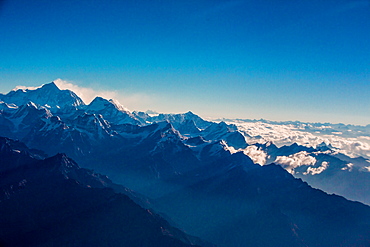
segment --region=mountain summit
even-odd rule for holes
[[[59,89],[57,85],[53,81],[40,87],[34,90],[28,89],[20,89],[14,90],[6,94],[0,94],[0,101],[3,101],[9,104],[14,104],[18,106],[27,104],[28,102],[32,102],[39,106],[48,108],[53,111],[57,111],[62,108],[67,107],[74,107],[74,108],[85,105],[82,99],[73,92],[69,90],[63,90]]]
[[[86,106],[85,111],[90,113],[97,114],[101,114],[108,121],[120,124],[125,123],[136,124],[140,124],[140,122],[126,109],[120,104],[116,101],[112,99],[108,100],[101,97],[96,97],[90,104]]]

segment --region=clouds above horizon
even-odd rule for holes
[[[294,143],[309,147],[316,147],[322,143],[333,146],[337,151],[352,157],[362,156],[368,159],[370,158],[370,137],[362,131],[356,131],[356,125],[351,131],[351,126],[347,126],[352,136],[348,137],[340,132],[332,132],[332,134],[326,134],[325,129],[329,129],[333,130],[334,127],[329,124],[324,124],[319,128],[313,129],[318,131],[307,130],[301,126],[297,126],[292,124],[276,124],[261,122],[251,122],[229,121],[226,123],[237,125],[239,130],[245,137],[250,144],[257,143],[265,143],[271,141],[277,146],[290,145]]]
[[[53,81],[61,90],[65,90],[67,89],[72,91],[78,95],[86,104],[89,104],[95,97],[99,96],[108,99],[116,99],[116,101],[118,97],[118,93],[115,91],[99,91],[89,87],[82,87],[77,85],[70,81],[64,80],[63,80],[59,78]]]
[[[154,98],[147,95],[143,93],[133,93],[129,94],[118,90],[97,90],[91,87],[82,87],[78,85],[73,82],[64,80],[59,78],[54,81],[60,89],[68,89],[76,93],[80,97],[81,97],[86,104],[90,103],[95,97],[99,96],[108,99],[113,99],[117,101],[125,107],[131,110],[138,110],[145,111],[149,109],[152,101],[153,103]]]

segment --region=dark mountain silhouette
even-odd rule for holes
[[[79,167],[76,163],[62,153],[44,160],[38,160],[24,153],[17,152],[13,147],[19,144],[8,139],[0,138],[2,144],[0,155],[8,159],[0,161],[2,168],[7,163],[7,169],[1,172],[0,189],[0,245],[5,246],[192,246],[195,242],[202,243],[195,238],[190,237],[179,230],[170,226],[167,222],[152,211],[141,207],[127,196],[121,193],[117,193],[110,187],[112,183],[107,177]],[[12,155],[10,150],[14,151]]]
[[[220,246],[368,246],[370,242],[370,207],[357,202],[351,202],[339,196],[327,194],[311,187],[300,179],[296,179],[279,166],[273,164],[265,166],[255,165],[239,153],[211,165],[202,171],[197,171],[199,180],[191,185],[156,200],[157,210],[164,212],[177,222],[181,228],[192,234],[196,234],[207,240],[211,240]]]

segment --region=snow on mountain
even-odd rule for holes
[[[184,133],[181,134],[184,134],[191,135],[193,131],[197,132],[198,131],[203,130],[208,127],[211,123],[211,122],[205,120],[190,111],[186,112],[187,113],[173,114],[158,114],[151,111],[150,112],[149,110],[150,114],[142,112],[133,112],[134,115],[143,121],[149,123],[167,121],[171,123],[177,129],[181,126],[185,126],[189,124],[194,125],[195,125],[195,128],[191,127],[189,130],[191,129],[192,132],[187,133],[186,126],[184,129]]]
[[[8,104],[2,101],[0,101],[0,110],[9,110],[14,109],[14,110],[18,108],[18,106],[14,104]]]
[[[226,124],[225,122],[221,122],[219,123],[213,123],[208,126],[200,135],[202,135],[205,139],[210,140],[224,140],[227,144],[227,145],[232,147],[236,149],[242,149],[247,147],[248,145],[243,135],[237,130],[237,126],[232,124]]]
[[[278,123],[278,122],[243,120],[230,120],[218,122],[206,121],[191,112],[176,114],[150,114],[142,112],[130,112],[116,101],[97,97],[87,106],[70,90],[60,90],[53,82],[34,89],[19,89],[0,96],[0,135],[21,140],[31,147],[41,149],[50,155],[60,151],[65,152],[84,165],[89,165],[93,160],[87,161],[86,157],[96,153],[103,152],[94,156],[100,167],[104,167],[105,160],[120,153],[122,160],[130,160],[132,164],[140,164],[146,162],[151,165],[141,167],[149,176],[164,177],[174,174],[179,174],[189,169],[241,152],[251,158],[254,162],[263,166],[274,162],[280,165],[293,175],[301,178],[318,188],[328,188],[323,179],[328,176],[339,177],[337,170],[342,174],[358,172],[370,175],[370,133],[367,126],[335,125],[329,124],[314,124],[295,122]],[[341,190],[329,190],[325,191],[345,194]],[[339,175],[348,177],[348,181],[353,180],[352,175]],[[142,156],[133,159],[132,154]],[[137,168],[133,165],[129,169]],[[172,166],[168,170],[165,166]],[[123,166],[127,168],[126,162]]]
[[[132,115],[129,111],[116,101],[111,99],[107,100],[101,97],[96,97],[90,104],[86,106],[85,111],[91,113],[100,114],[104,116],[104,118],[112,123],[117,124],[122,124],[126,123],[135,124],[140,124],[140,123],[133,114]]]
[[[14,90],[6,94],[0,94],[0,100],[5,102],[8,104],[14,104],[18,106],[26,104],[29,102],[32,102],[39,106],[42,106],[50,109],[53,111],[57,111],[61,108],[68,107],[72,107],[77,108],[77,107],[85,105],[81,98],[80,98],[73,92],[69,90],[60,90],[53,81],[33,90],[31,89],[20,89]]]
[[[38,108],[33,102],[28,102],[28,103],[17,108],[12,108],[8,110],[3,109],[0,113],[0,125],[1,127],[0,134],[4,136],[20,139],[25,137],[30,131],[34,126],[38,126],[42,125],[43,121],[44,120],[51,117],[52,115],[48,109],[44,108]]]
[[[340,221],[341,216],[331,208],[340,200],[341,205],[347,204],[349,213],[354,206],[342,198],[330,196],[309,187],[304,181],[315,187],[370,204],[370,163],[366,155],[370,155],[367,143],[362,141],[369,137],[366,128],[325,124],[305,124],[296,122],[280,124],[271,122],[238,120],[215,122],[206,121],[191,112],[176,114],[149,114],[142,112],[131,113],[117,102],[97,97],[88,105],[79,102],[70,91],[60,90],[52,83],[34,90],[26,89],[13,91],[6,95],[0,95],[0,134],[19,139],[32,148],[37,148],[49,155],[63,152],[85,167],[103,172],[125,185],[156,200],[163,208],[168,205],[171,216],[182,224],[190,219],[186,229],[228,246],[248,245],[252,242],[264,246],[261,241],[268,239],[267,244],[275,244],[271,239],[280,238],[279,247],[290,238],[292,246],[301,246],[294,241],[306,241],[325,220],[332,232],[338,231],[337,224],[332,224],[332,217],[324,216],[330,214]],[[78,169],[64,157],[59,155],[57,161],[65,178],[73,178],[73,171]],[[327,241],[322,233],[317,243],[333,243],[337,237]],[[306,210],[316,206],[316,200],[327,203],[322,207],[314,208],[308,214]],[[342,222],[341,232],[347,231],[348,222]],[[12,150],[11,155],[22,152],[21,148]],[[315,227],[305,233],[301,233],[311,228],[310,222],[315,222]],[[166,202],[161,204],[162,198],[169,198]],[[270,229],[261,235],[261,229]],[[194,223],[199,221],[198,227],[194,229]],[[194,210],[199,210],[197,215],[193,215]],[[224,229],[228,229],[227,234],[222,233]]]
[[[108,110],[112,108],[116,109],[122,112],[129,113],[129,111],[125,108],[117,101],[113,100],[114,99],[107,100],[101,97],[97,97],[87,106],[86,110],[87,109],[90,111],[97,111]]]
[[[110,132],[110,126],[109,122],[104,119],[102,115],[90,114],[86,113],[78,116],[75,120],[73,127],[80,132],[87,133],[85,134],[89,135],[92,140],[98,140],[106,138],[111,135]]]
[[[227,145],[227,143],[223,140],[219,141],[211,140],[206,141],[203,137],[200,136],[187,139],[184,143],[193,151],[198,159],[205,162],[210,162],[215,160],[221,158],[227,157],[236,152],[234,148]]]

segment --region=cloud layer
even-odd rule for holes
[[[271,140],[276,146],[290,145],[294,143],[309,147],[316,147],[322,143],[330,145],[338,151],[351,157],[356,157],[361,156],[370,159],[370,140],[369,133],[357,130],[358,126],[346,126],[346,132],[336,131],[336,126],[329,124],[322,124],[322,126],[316,127],[318,126],[311,127],[306,124],[285,124],[267,123],[262,121],[246,122],[237,120],[233,121],[230,120],[226,123],[237,125],[239,130],[243,133],[249,144],[258,143],[265,143]],[[369,127],[362,127],[363,129],[367,128]]]

